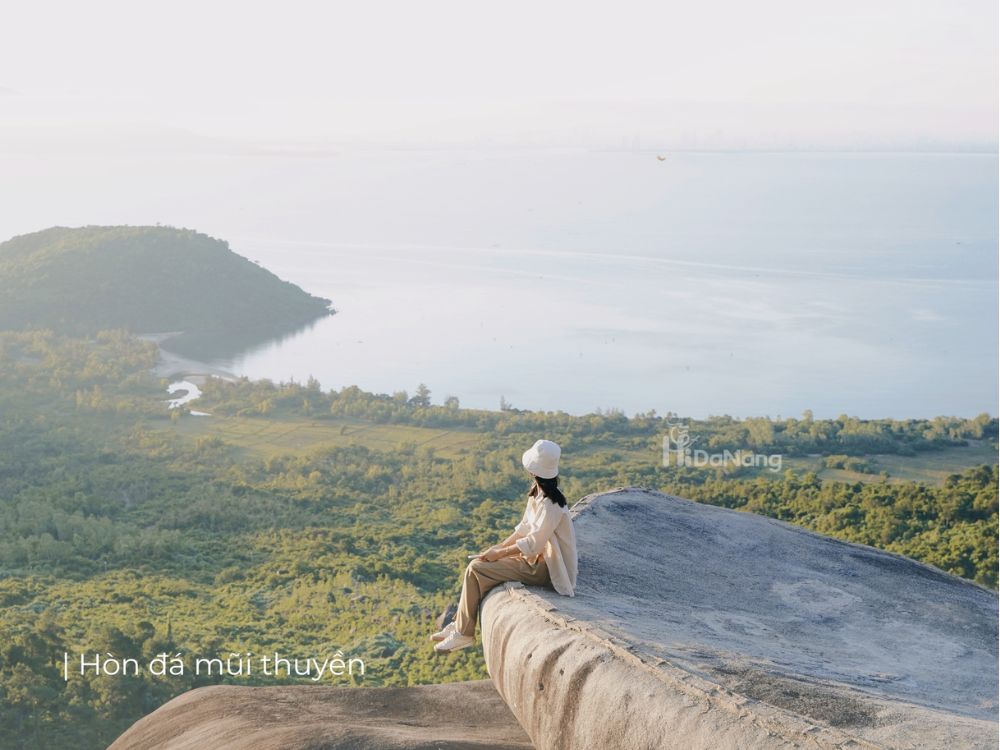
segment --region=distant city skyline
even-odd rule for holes
[[[822,8],[793,1],[680,3],[509,3],[499,8],[456,2],[358,4],[348,7],[301,1],[276,6],[229,2],[171,4],[169,11],[123,2],[43,2],[18,7],[0,33],[0,149],[84,150],[156,147],[171,150],[247,147],[322,148],[350,145],[714,149],[996,150],[998,108],[998,8],[992,0],[841,2]]]

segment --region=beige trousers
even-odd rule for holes
[[[539,555],[536,562],[530,562],[521,554],[499,559],[491,562],[479,559],[471,561],[465,571],[462,591],[455,620],[458,631],[466,636],[475,636],[476,626],[479,606],[482,600],[491,589],[507,581],[519,581],[528,585],[551,586],[550,576],[544,558]]]

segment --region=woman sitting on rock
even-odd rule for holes
[[[465,570],[461,596],[455,619],[439,632],[431,636],[437,653],[446,653],[474,645],[477,616],[480,602],[491,589],[507,581],[519,581],[529,585],[550,587],[562,595],[573,596],[577,575],[577,552],[574,528],[565,497],[558,487],[558,466],[561,450],[555,442],[539,439],[522,457],[523,467],[532,474],[533,482],[522,519],[508,538],[475,557]]]

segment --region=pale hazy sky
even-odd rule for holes
[[[104,138],[180,141],[190,136],[305,145],[365,142],[424,144],[566,145],[647,147],[996,148],[998,101],[998,12],[996,0],[805,0],[613,2],[284,2],[51,2],[36,0],[7,7],[0,30],[0,133],[9,148],[28,139],[69,144]]]

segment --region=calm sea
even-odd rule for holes
[[[3,238],[53,225],[162,223],[190,227],[229,241],[233,249],[311,292],[332,299],[339,313],[298,334],[215,365],[253,377],[305,380],[310,374],[330,388],[353,384],[381,393],[429,385],[435,403],[453,394],[466,406],[497,408],[501,396],[516,407],[581,413],[608,408],[699,416],[712,414],[792,416],[811,408],[817,416],[911,417],[998,411],[997,156],[928,154],[677,153],[660,162],[653,153],[564,151],[360,151],[325,155],[56,158],[0,156],[0,234]]]

